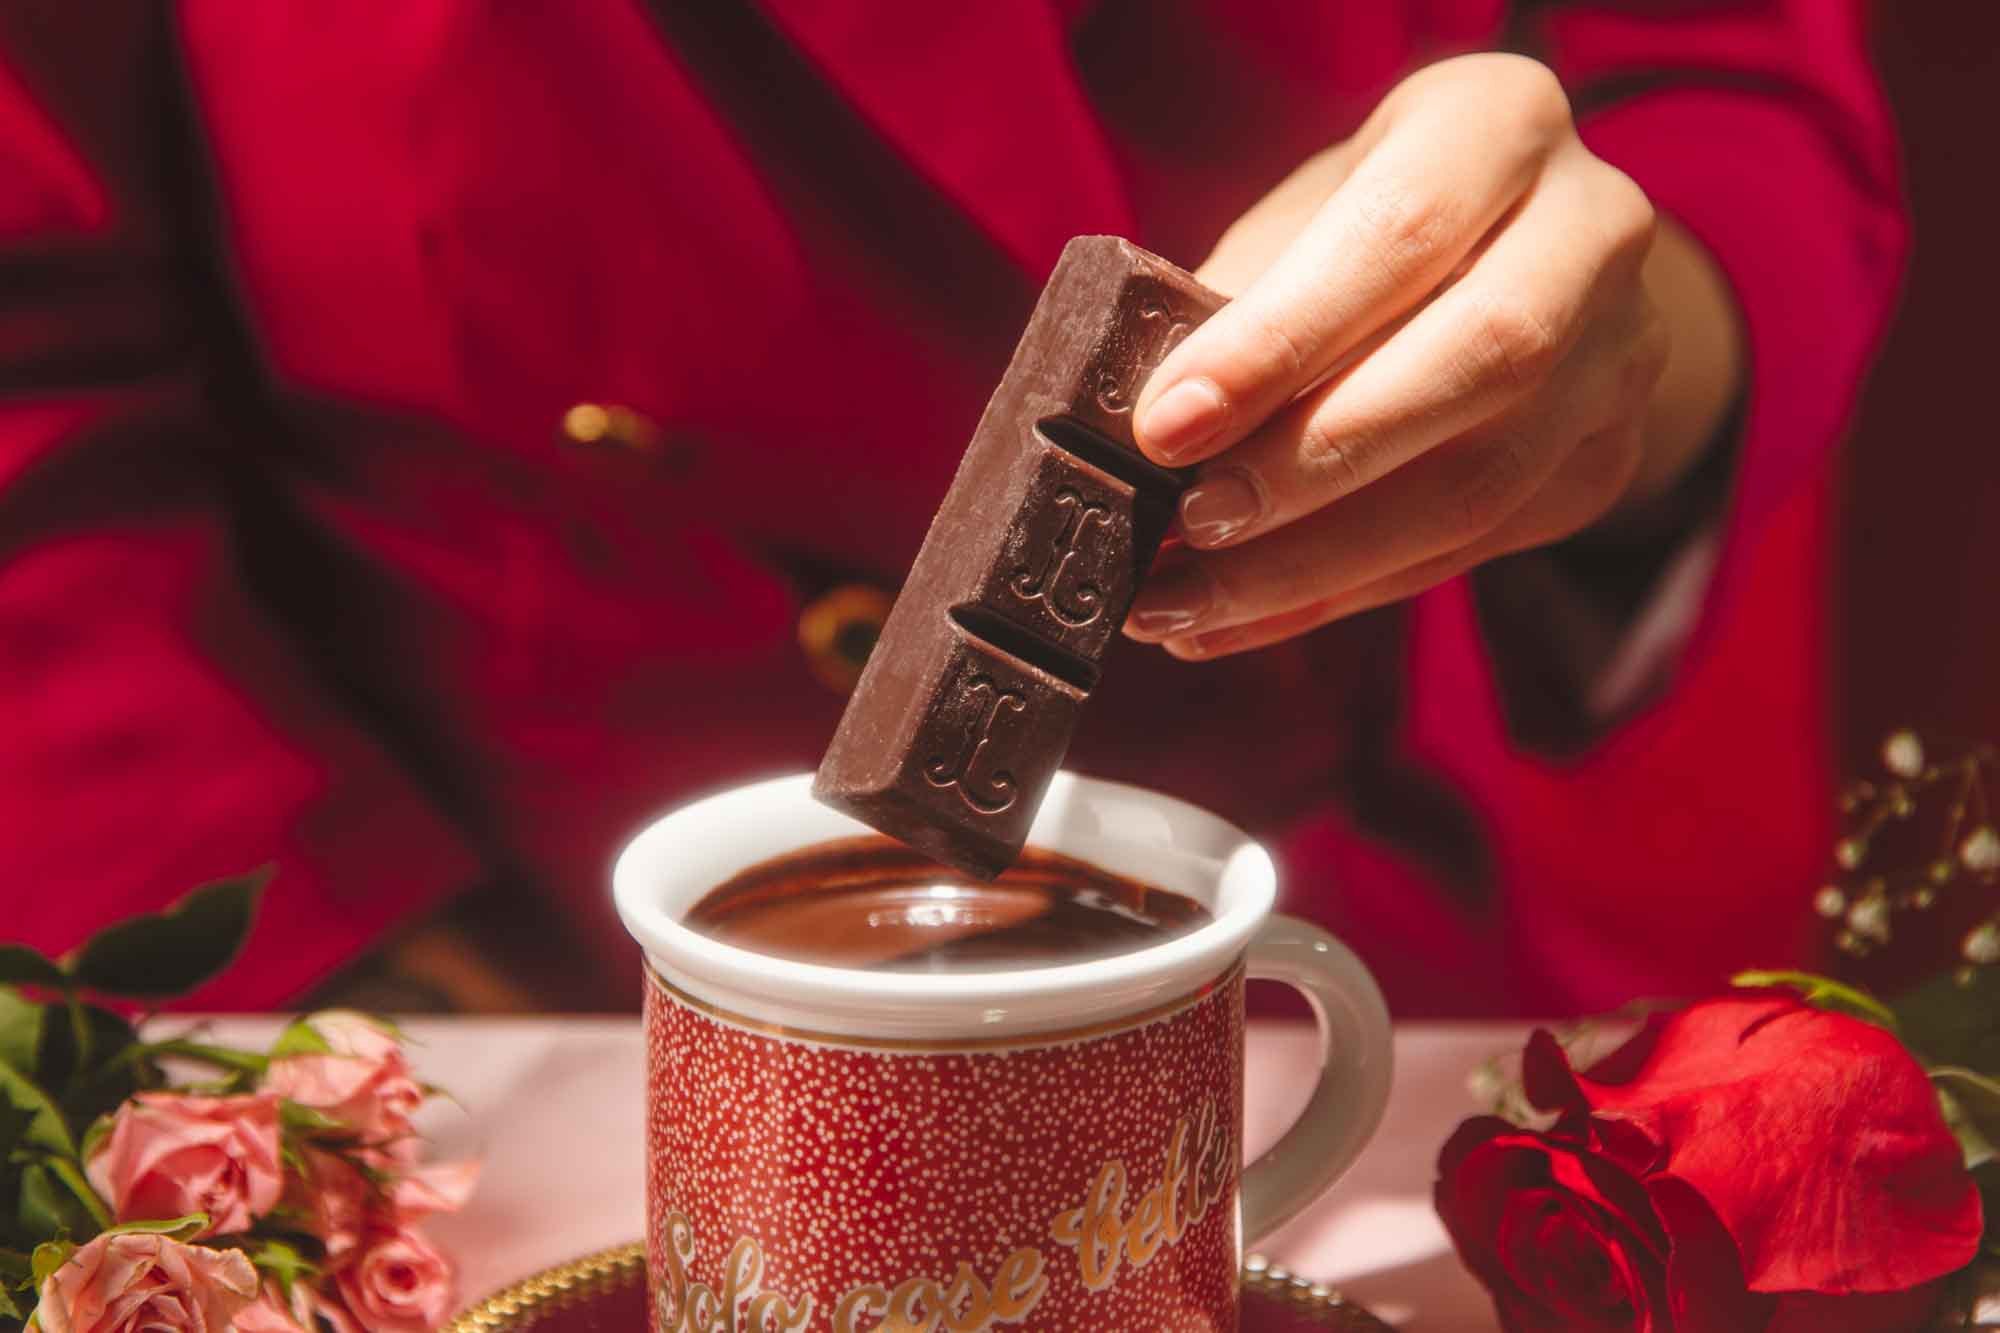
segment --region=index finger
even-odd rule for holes
[[[1150,377],[1137,402],[1133,429],[1141,448],[1159,462],[1187,466],[1227,449],[1317,380],[1380,328],[1417,306],[1455,269],[1522,194],[1569,125],[1567,104],[1552,74],[1523,60],[1522,89],[1448,88],[1417,102],[1394,123],[1268,269],[1237,298],[1185,339]]]

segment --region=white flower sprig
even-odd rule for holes
[[[1847,825],[1832,854],[1840,877],[1820,889],[1814,908],[1836,926],[1835,947],[1853,957],[1864,957],[1891,943],[1897,912],[1929,912],[1945,894],[1982,893],[1989,901],[1986,912],[1960,940],[1960,981],[1969,985],[1976,968],[2000,964],[2000,836],[1986,792],[2000,776],[2000,750],[1991,745],[1966,746],[1950,758],[1936,758],[1918,733],[1905,729],[1890,734],[1880,750],[1887,779],[1855,781],[1841,796],[1841,809]],[[1880,843],[1886,830],[1934,812],[1940,797],[1945,801],[1937,851],[1914,865],[1886,866]]]

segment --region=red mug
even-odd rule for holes
[[[1315,926],[1274,914],[1275,872],[1267,852],[1224,820],[1170,797],[1063,773],[1052,782],[1029,843],[1195,898],[1213,915],[1200,929],[1134,952],[1057,966],[935,975],[852,970],[777,959],[724,944],[685,927],[680,918],[713,887],[762,861],[867,830],[811,799],[807,775],[742,787],[678,810],[644,830],[618,859],[613,883],[620,914],[647,954],[649,1274],[654,1328],[661,1333],[992,1333],[1006,1329],[1235,1331],[1243,1248],[1297,1214],[1344,1171],[1382,1119],[1391,1062],[1387,1009],[1368,972],[1347,949]],[[1242,1165],[1244,981],[1254,976],[1295,986],[1316,1012],[1325,1053],[1320,1079],[1299,1122],[1266,1155]]]

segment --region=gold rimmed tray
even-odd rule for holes
[[[644,1333],[646,1322],[644,1243],[632,1243],[581,1258],[524,1279],[495,1294],[450,1322],[443,1333]],[[1388,1326],[1329,1287],[1312,1282],[1254,1255],[1244,1268],[1244,1333],[1303,1333],[1331,1329],[1351,1333],[1390,1333]]]

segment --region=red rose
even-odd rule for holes
[[[1654,1016],[1631,1042],[1580,1075],[1550,1033],[1536,1031],[1524,1054],[1524,1084],[1533,1104],[1560,1117],[1546,1134],[1485,1117],[1464,1124],[1442,1153],[1435,1202],[1465,1264],[1490,1290],[1509,1333],[1630,1329],[1638,1333],[1882,1333],[1921,1328],[1935,1309],[1942,1279],[1975,1258],[1982,1226],[1980,1198],[1923,1070],[1890,1032],[1771,993],[1745,993]]]

